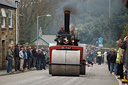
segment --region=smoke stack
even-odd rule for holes
[[[69,34],[69,30],[70,18],[70,11],[64,11],[65,15],[65,19],[64,23],[65,21],[65,27],[64,25],[65,29],[65,34]]]

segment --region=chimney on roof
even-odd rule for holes
[[[42,28],[40,26],[39,32],[39,36],[42,36]]]

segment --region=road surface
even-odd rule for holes
[[[111,76],[107,68],[107,65],[105,64],[100,65],[94,64],[94,66],[92,67],[87,67],[86,72],[88,74],[77,77],[71,76],[53,76],[49,75],[48,69],[46,70],[36,71],[38,70],[32,71],[16,74],[8,75],[4,76],[0,76],[0,85],[119,85],[119,83],[116,78],[112,75]]]

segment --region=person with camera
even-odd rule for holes
[[[123,50],[124,48],[123,61],[123,62],[127,72],[127,81],[128,79],[128,36],[126,36],[121,44],[120,48],[121,47]]]

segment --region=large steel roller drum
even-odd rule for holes
[[[72,50],[74,51],[64,50],[53,50],[52,53],[52,57],[53,55],[51,63],[53,63],[53,65],[51,65],[52,76],[53,75],[70,75],[79,76],[80,74],[80,66],[76,65],[79,64],[80,64],[80,51],[75,50],[77,51]],[[54,63],[58,63],[58,65],[54,65]],[[65,65],[66,64],[68,65]]]

